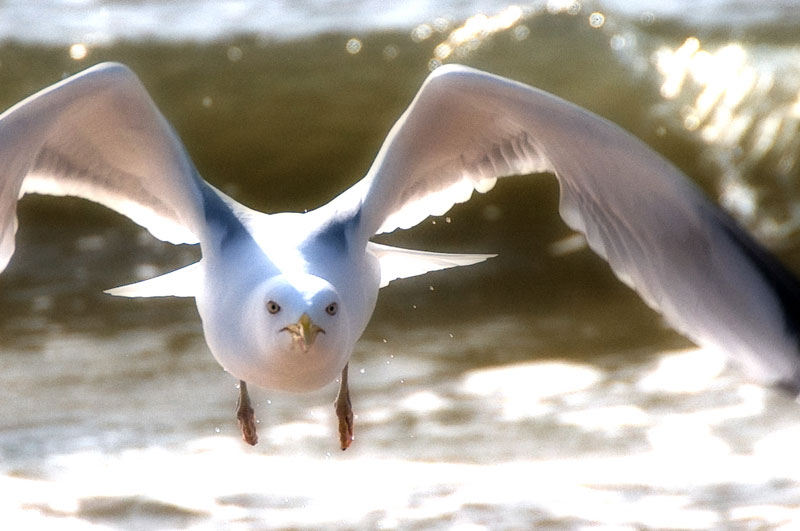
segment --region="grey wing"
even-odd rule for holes
[[[5,268],[14,250],[14,239],[17,226],[16,201],[26,193],[77,196],[100,203],[128,217],[146,228],[157,238],[174,243],[197,243],[206,229],[203,207],[207,189],[177,137],[133,72],[121,64],[105,63],[82,72],[35,94],[0,115],[0,271]]]
[[[432,72],[407,110],[391,130],[367,176],[325,207],[353,218],[353,241],[360,245],[376,233],[413,226],[432,214],[442,214],[455,203],[467,200],[474,190],[489,190],[499,176],[545,172],[554,173],[560,184],[560,213],[569,226],[585,234],[591,248],[608,261],[617,276],[634,289],[676,329],[699,344],[723,349],[743,363],[754,378],[800,388],[800,356],[798,350],[800,286],[794,276],[711,202],[675,167],[617,126],[589,112],[549,94],[515,82],[461,66],[447,66]]]

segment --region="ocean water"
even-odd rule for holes
[[[351,390],[356,417],[356,442],[347,452],[338,451],[333,407],[336,385],[302,396],[252,389],[262,442],[253,449],[240,442],[235,418],[236,382],[209,356],[192,300],[126,300],[104,296],[101,290],[158,274],[198,258],[196,249],[164,245],[118,215],[79,200],[31,197],[21,203],[17,253],[0,279],[0,513],[9,529],[790,529],[800,525],[799,405],[774,390],[763,388],[717,353],[700,350],[670,330],[568,230],[557,215],[557,187],[553,178],[538,176],[500,182],[496,189],[414,229],[381,237],[388,243],[431,250],[499,253],[485,264],[394,283],[382,291],[376,313],[351,361]],[[800,10],[790,1],[544,2],[511,6],[505,2],[274,2],[49,1],[0,3],[0,107],[5,108],[70,73],[107,59],[124,62],[134,69],[181,136],[203,177],[246,204],[265,211],[303,211],[327,201],[363,176],[387,132],[432,67],[452,61],[468,64],[538,86],[614,120],[670,159],[798,272],[798,121],[800,117],[800,51],[796,34]]]

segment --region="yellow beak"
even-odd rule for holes
[[[325,333],[325,330],[313,323],[310,317],[307,313],[303,313],[297,323],[288,326],[282,329],[290,332],[295,343],[298,343],[304,352],[307,352],[309,348],[313,345],[318,333]]]

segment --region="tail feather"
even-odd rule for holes
[[[456,267],[476,264],[497,256],[493,254],[461,254],[439,253],[400,248],[369,242],[367,249],[378,258],[381,270],[381,287],[385,287],[393,280],[421,275],[430,272]]]
[[[177,270],[146,280],[106,290],[105,293],[116,296],[129,297],[164,297],[168,296],[181,297],[195,297],[199,288],[201,271],[200,262],[196,262]]]

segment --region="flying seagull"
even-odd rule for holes
[[[349,359],[374,310],[379,289],[393,280],[483,261],[492,255],[442,254],[371,243],[373,235],[411,227],[470,198],[474,191],[488,192],[500,177],[538,173],[555,174],[560,186],[559,213],[571,228],[584,234],[590,247],[608,262],[618,278],[633,289],[674,328],[698,344],[727,351],[755,380],[800,392],[800,282],[668,161],[614,124],[550,94],[510,80],[462,66],[448,64],[433,71],[389,133],[366,176],[330,202],[306,213],[261,214],[242,205],[202,180],[180,141],[133,72],[121,64],[103,63],[41,90],[0,115],[0,272],[14,252],[17,200],[29,193],[76,196],[100,203],[130,218],[162,240],[176,244],[199,244],[203,255],[199,262],[155,278],[107,291],[114,295],[130,297],[178,296],[195,298],[208,347],[221,366],[240,381],[238,417],[245,441],[255,445],[257,437],[247,382],[273,390],[304,391],[317,389],[340,377],[335,407],[341,448],[346,449],[353,440],[353,416],[347,381]]]

